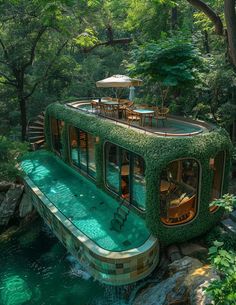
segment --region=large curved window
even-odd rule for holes
[[[82,170],[90,176],[95,178],[96,174],[95,153],[95,146],[96,138],[90,134],[72,126],[69,129],[70,152],[70,156],[72,164],[78,168]]]
[[[199,173],[199,165],[197,161],[193,159],[184,159],[171,162],[166,169],[162,171],[161,177],[160,190],[161,214],[161,219],[163,223],[170,225],[175,225],[179,224],[184,223],[191,220],[195,216],[197,209],[197,204]]]
[[[211,200],[212,201],[221,197],[222,195],[223,176],[224,172],[225,157],[225,153],[226,152],[222,151],[218,153],[214,159],[211,159],[210,164],[213,171],[212,191]],[[216,206],[212,206],[208,209],[212,212],[216,211],[219,208]]]
[[[112,143],[107,142],[105,145],[105,158],[106,184],[110,190],[116,193],[122,198],[128,201],[138,208],[144,210],[145,208],[145,197],[146,193],[145,174],[145,166],[143,158],[127,150]]]
[[[51,120],[51,130],[52,142],[53,148],[60,156],[62,153],[62,130],[64,123],[63,121],[56,119],[52,117]]]

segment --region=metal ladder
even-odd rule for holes
[[[122,229],[128,217],[130,210],[128,206],[126,204],[125,206],[124,199],[117,208],[113,215],[113,219],[111,221],[111,230],[116,230],[114,231],[120,232]]]

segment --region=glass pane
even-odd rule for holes
[[[130,199],[130,154],[127,150],[123,149],[120,149],[121,159],[121,194],[122,198],[124,198],[129,201]]]
[[[195,160],[191,159],[184,159],[182,160],[177,160],[170,163],[166,169],[162,172],[161,177],[160,189],[161,207],[161,213],[162,221],[167,224],[174,224],[183,223],[188,221],[192,219],[196,213],[196,208],[199,174],[199,165]]]
[[[78,129],[74,127],[70,127],[70,144],[71,160],[74,165],[79,166],[79,162],[78,147],[79,142],[78,141]]]
[[[134,155],[133,158],[133,166],[132,185],[132,203],[138,207],[139,208],[143,210],[145,209],[146,186],[145,177],[145,167],[144,160],[140,156]]]
[[[106,182],[109,188],[110,188],[117,193],[119,193],[120,178],[119,163],[119,156],[118,152],[119,150],[117,146],[110,143],[106,143]]]
[[[61,156],[62,152],[62,147],[61,136],[63,125],[64,123],[60,120],[54,119],[56,118],[51,118],[51,122],[52,140],[54,150],[58,152]]]
[[[88,140],[88,162],[89,174],[93,177],[97,176],[96,175],[96,171],[95,154],[95,137],[89,134],[87,134]]]
[[[216,156],[214,160],[213,171],[214,171],[213,175],[212,194],[211,199],[212,201],[221,197],[222,193],[223,176],[224,162],[225,156],[225,152],[221,151]],[[214,206],[213,206],[209,208],[212,213],[214,211],[218,208]]]
[[[79,130],[79,153],[80,165],[81,169],[82,169],[87,172],[87,133],[81,130]]]

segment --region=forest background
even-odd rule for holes
[[[43,111],[48,104],[57,101],[63,102],[83,97],[94,97],[113,93],[97,89],[95,85],[96,81],[114,74],[127,74],[140,77],[144,80],[144,85],[136,91],[136,103],[160,105],[163,100],[173,114],[189,115],[193,117],[207,120],[225,127],[229,132],[234,142],[236,137],[236,17],[234,0],[212,0],[203,2],[198,0],[149,0],[145,1],[129,0],[87,0],[56,0],[52,1],[44,0],[7,0],[0,3],[0,135],[15,140],[26,140],[26,128],[28,120]],[[129,96],[128,90],[123,92],[125,98]]]

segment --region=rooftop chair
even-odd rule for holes
[[[131,109],[132,105],[133,107],[134,102],[127,100],[121,100],[119,104],[119,112],[121,113],[121,117],[122,117],[126,118],[126,111],[127,109]]]
[[[126,115],[127,121],[129,125],[134,121],[139,121],[140,123],[141,119],[141,116],[137,113],[136,113],[132,110],[128,108],[126,108]]]
[[[165,107],[157,107],[155,106],[151,108],[155,111],[154,114],[153,118],[156,119],[156,124],[158,128],[158,120],[161,120],[162,122],[162,126],[164,126],[164,124],[167,119],[167,115],[169,112],[169,108]]]

